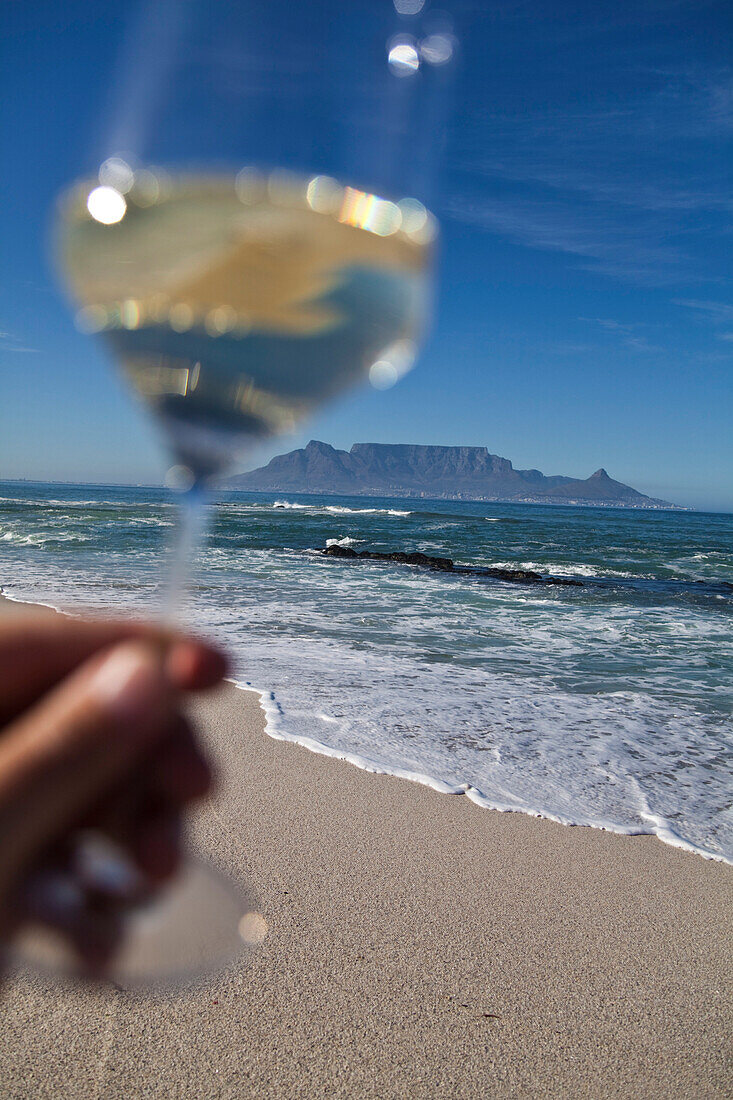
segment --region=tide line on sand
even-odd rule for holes
[[[429,774],[374,760],[356,753],[330,746],[311,737],[291,733],[285,727],[285,713],[272,690],[258,687],[249,682],[230,679],[230,683],[238,689],[256,694],[265,716],[265,731],[271,738],[296,744],[314,753],[346,762],[366,772],[386,775],[423,785],[441,794],[463,795],[479,807],[499,812],[515,812],[569,826],[589,827],[624,836],[654,835],[665,844],[700,856],[704,859],[732,865],[724,856],[696,846],[679,836],[663,816],[651,811],[644,801],[639,816],[648,823],[648,827],[624,826],[605,819],[597,819],[580,822],[543,808],[532,806],[515,799],[503,801],[490,797],[469,783],[452,784]]]

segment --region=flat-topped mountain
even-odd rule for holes
[[[676,506],[647,496],[613,479],[601,468],[585,480],[561,476],[546,476],[537,469],[516,470],[509,460],[490,453],[486,447],[458,447],[370,443],[354,444],[349,452],[338,450],[323,442],[311,441],[306,447],[275,457],[264,467],[229,479],[223,484],[230,489],[359,495],[376,495],[553,503],[572,503],[645,508],[668,508]]]

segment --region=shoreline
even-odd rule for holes
[[[499,813],[516,813],[532,818],[549,821],[567,828],[589,828],[619,836],[633,837],[640,836],[654,837],[667,846],[698,856],[704,860],[733,866],[733,861],[720,854],[698,847],[678,836],[664,820],[655,815],[657,827],[647,829],[625,827],[609,822],[579,822],[554,814],[550,811],[498,803],[470,784],[452,785],[441,779],[424,773],[387,765],[345,750],[334,748],[312,738],[289,733],[278,728],[274,716],[283,714],[273,691],[256,687],[250,683],[229,679],[228,683],[238,690],[258,695],[259,705],[265,717],[265,733],[272,739],[298,745],[310,752],[344,762],[368,773],[382,775],[423,786],[441,795],[464,796],[481,809]]]
[[[265,734],[274,740],[297,744],[312,753],[344,762],[368,773],[383,775],[421,785],[437,793],[465,797],[481,809],[502,813],[517,813],[532,818],[550,821],[568,828],[590,828],[620,836],[653,836],[670,847],[696,855],[707,861],[733,866],[733,861],[722,855],[697,846],[677,835],[666,820],[656,815],[649,814],[650,825],[648,829],[626,827],[610,821],[596,821],[580,822],[558,815],[547,809],[499,802],[468,783],[452,784],[436,776],[386,764],[347,750],[335,748],[309,737],[290,733],[277,721],[284,714],[272,689],[254,686],[251,682],[228,679],[228,683],[238,690],[255,694],[263,713]],[[0,614],[3,602],[30,607],[44,607],[61,614],[69,614],[72,609],[11,596],[0,586]]]
[[[220,788],[196,813],[190,829],[194,848],[234,882],[252,883],[271,931],[249,968],[235,962],[194,986],[166,992],[83,987],[22,972],[10,976],[0,996],[4,1042],[0,1048],[0,1075],[8,1100],[65,1096],[110,1100],[146,1095],[157,1098],[322,1097],[426,1098],[461,1097],[636,1097],[693,1100],[724,1097],[730,1078],[724,1050],[733,1016],[722,978],[731,959],[726,933],[733,897],[733,878],[727,868],[674,849],[649,836],[625,837],[590,828],[573,829],[518,813],[476,812],[467,799],[440,798],[416,783],[361,771],[265,734],[265,717],[256,699],[228,685],[194,708],[206,747],[219,762]]]

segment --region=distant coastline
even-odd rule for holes
[[[668,511],[717,515],[728,515],[730,511],[681,505],[647,497],[643,498],[650,503],[637,504],[614,501],[585,500],[568,498],[560,499],[544,497],[513,497],[470,495],[400,489],[396,488],[388,490],[367,487],[353,490],[352,495],[366,498],[387,496],[408,500],[437,501],[441,500],[499,504],[536,505],[555,507],[604,508]],[[60,480],[31,478],[2,478],[0,485],[58,486],[62,487],[104,489],[147,489],[158,490],[167,488],[159,482],[125,482]],[[298,495],[320,494],[326,496],[342,495],[339,490],[323,487],[316,489],[296,489],[289,485],[274,485],[270,488],[253,488],[239,483],[249,476],[244,474],[217,481],[214,490],[266,493],[276,493],[285,492]]]
[[[365,496],[389,496],[398,498],[555,505],[653,510],[690,511],[694,510],[663,500],[650,497],[610,477],[603,467],[585,480],[559,475],[547,476],[537,469],[517,470],[508,459],[490,453],[486,447],[450,447],[404,444],[354,444],[349,451],[338,450],[325,442],[311,440],[306,447],[274,457],[266,466],[222,481],[220,487],[233,490]]]

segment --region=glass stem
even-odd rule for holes
[[[206,532],[208,517],[207,497],[203,482],[197,481],[189,488],[180,492],[178,506],[178,526],[173,551],[172,565],[163,605],[163,619],[169,626],[180,627],[184,619],[185,607],[192,580],[196,556],[201,546]]]

